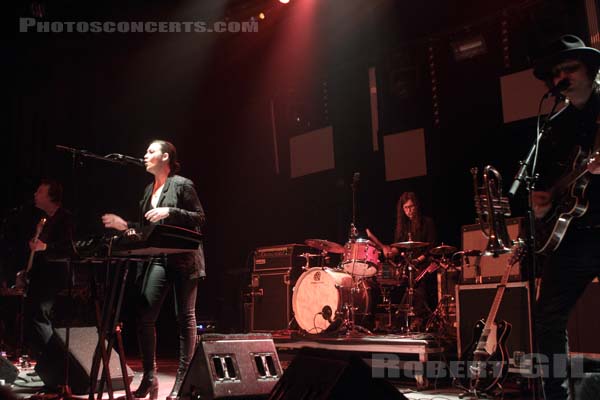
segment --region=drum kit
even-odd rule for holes
[[[321,251],[321,255],[303,254],[306,259],[304,271],[298,279],[293,291],[292,305],[296,322],[301,329],[308,334],[372,334],[365,326],[372,329],[374,309],[385,310],[387,322],[385,328],[375,327],[387,333],[401,333],[411,334],[411,322],[415,315],[414,306],[415,286],[429,273],[440,271],[452,271],[454,267],[448,256],[456,252],[456,248],[443,244],[430,250],[433,261],[425,270],[419,271],[412,261],[412,252],[430,246],[428,242],[408,241],[390,244],[404,255],[404,262],[396,263],[388,259],[381,261],[382,244],[366,239],[351,237],[344,246],[337,243],[321,239],[307,239],[304,244]],[[447,322],[449,297],[440,298],[439,304],[428,320],[429,329],[438,328]],[[331,260],[331,255],[340,257],[339,265],[331,266],[321,260],[316,267],[310,261],[314,256],[322,260]],[[405,294],[399,304],[393,304],[391,292],[405,286]],[[397,316],[403,316],[402,324],[394,324]]]

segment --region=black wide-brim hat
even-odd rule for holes
[[[561,36],[558,40],[553,42],[543,50],[541,57],[534,62],[534,76],[541,80],[546,81],[552,77],[552,68],[556,65],[568,59],[578,59],[585,63],[590,70],[597,71],[600,64],[600,51],[594,48],[586,47],[584,42],[578,37],[574,35],[569,34]]]

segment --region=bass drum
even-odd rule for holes
[[[354,282],[350,274],[328,268],[312,268],[300,276],[293,290],[292,303],[295,319],[301,329],[311,334],[318,334],[325,331],[329,332],[336,331],[341,325],[345,317],[347,308],[352,304],[355,309],[355,324],[360,324],[369,313],[370,301],[370,289],[364,281],[357,282],[358,287],[353,290]]]

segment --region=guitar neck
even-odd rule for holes
[[[44,216],[38,223],[36,227],[36,231],[33,240],[34,243],[38,240],[42,230],[47,221],[47,220]],[[32,249],[30,252],[27,265],[25,269],[26,273],[30,272],[30,271],[32,267],[35,254],[36,251]]]
[[[30,272],[31,269],[33,264],[34,254],[35,256],[35,251],[31,250],[30,253],[26,267],[25,271],[28,272]]]
[[[515,252],[507,264],[503,275],[501,281],[497,287],[497,291],[484,326],[482,334],[478,342],[475,352],[480,354],[486,352],[486,348],[488,336],[496,319],[497,314],[509,279],[512,267],[520,257],[521,253],[521,247],[518,245],[513,247],[513,251]]]
[[[489,332],[496,318],[499,308],[502,299],[509,279],[513,263],[508,263],[500,283],[497,287],[496,295],[495,296],[486,321],[484,329]]]

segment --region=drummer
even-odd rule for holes
[[[428,266],[428,259],[427,255],[429,251],[436,243],[436,232],[434,223],[432,218],[422,215],[418,198],[414,192],[403,192],[399,198],[397,205],[397,215],[394,242],[403,242],[412,241],[429,243],[428,247],[416,248],[409,252],[405,251],[401,252],[399,248],[384,245],[382,250],[385,257],[391,259],[399,255],[411,258],[414,265],[420,270]],[[420,326],[436,302],[435,296],[436,292],[434,275],[430,275],[423,280],[415,289],[415,312],[417,316],[411,324],[411,330],[419,330]]]

